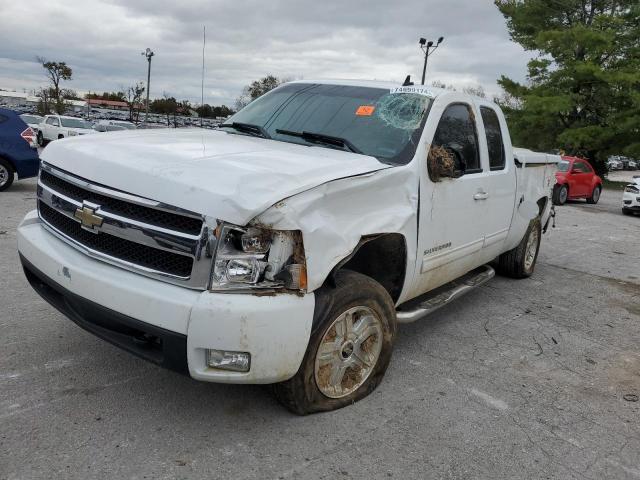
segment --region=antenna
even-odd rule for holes
[[[202,61],[202,67],[201,90],[201,114],[200,119],[201,129],[203,126],[203,118],[204,108],[203,110],[204,102],[204,86],[205,64],[205,57],[206,35],[206,27],[207,26],[203,25],[203,38]]]

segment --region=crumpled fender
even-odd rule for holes
[[[354,250],[363,236],[384,233],[400,233],[406,239],[408,264],[406,268],[407,279],[413,277],[415,265],[410,259],[416,259],[417,218],[419,198],[418,177],[407,165],[328,182],[314,188],[280,201],[255,218],[251,223],[279,230],[298,230],[302,231],[307,267],[308,291],[313,291],[322,285],[333,268]]]

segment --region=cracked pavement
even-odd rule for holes
[[[266,387],[202,384],[144,362],[86,333],[41,300],[29,287],[20,268],[15,247],[15,229],[22,216],[35,205],[35,180],[26,180],[0,195],[0,479],[274,478],[569,479],[640,479],[640,402],[625,401],[624,395],[640,395],[640,218],[620,215],[620,192],[605,191],[597,206],[577,202],[558,208],[557,228],[544,236],[536,273],[531,279],[516,281],[499,277],[427,319],[400,327],[393,359],[381,386],[368,398],[341,411],[304,417],[294,417],[277,404]]]

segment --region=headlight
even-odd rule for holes
[[[636,194],[640,193],[640,189],[637,187],[630,185],[629,185],[625,187],[625,192],[629,193]]]
[[[297,231],[279,231],[254,227],[245,228],[223,223],[218,226],[215,237],[218,239],[211,277],[211,290],[218,291],[253,289],[281,289],[306,290],[306,271],[301,234]]]
[[[68,136],[76,136],[79,134],[75,131],[68,131]]]

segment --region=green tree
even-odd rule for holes
[[[236,101],[236,110],[239,110],[254,100],[287,81],[284,79],[279,79],[272,75],[268,75],[258,80],[254,81],[250,85],[245,86],[240,97]]]
[[[605,162],[607,155],[614,153],[625,153],[631,156],[640,156],[640,0],[495,0],[495,4],[506,19],[511,38],[529,51],[537,52],[537,57],[528,62],[528,81],[524,85],[503,76],[498,82],[505,91],[503,103],[515,143],[526,147],[543,150],[562,149],[568,153],[587,157],[601,173],[606,171]]]
[[[51,62],[42,57],[37,57],[37,60],[45,70],[51,85],[50,91],[51,95],[51,103],[58,114],[63,114],[66,109],[68,104],[64,100],[66,99],[62,94],[63,92],[60,85],[63,80],[71,80],[72,76],[72,69],[64,62]]]

